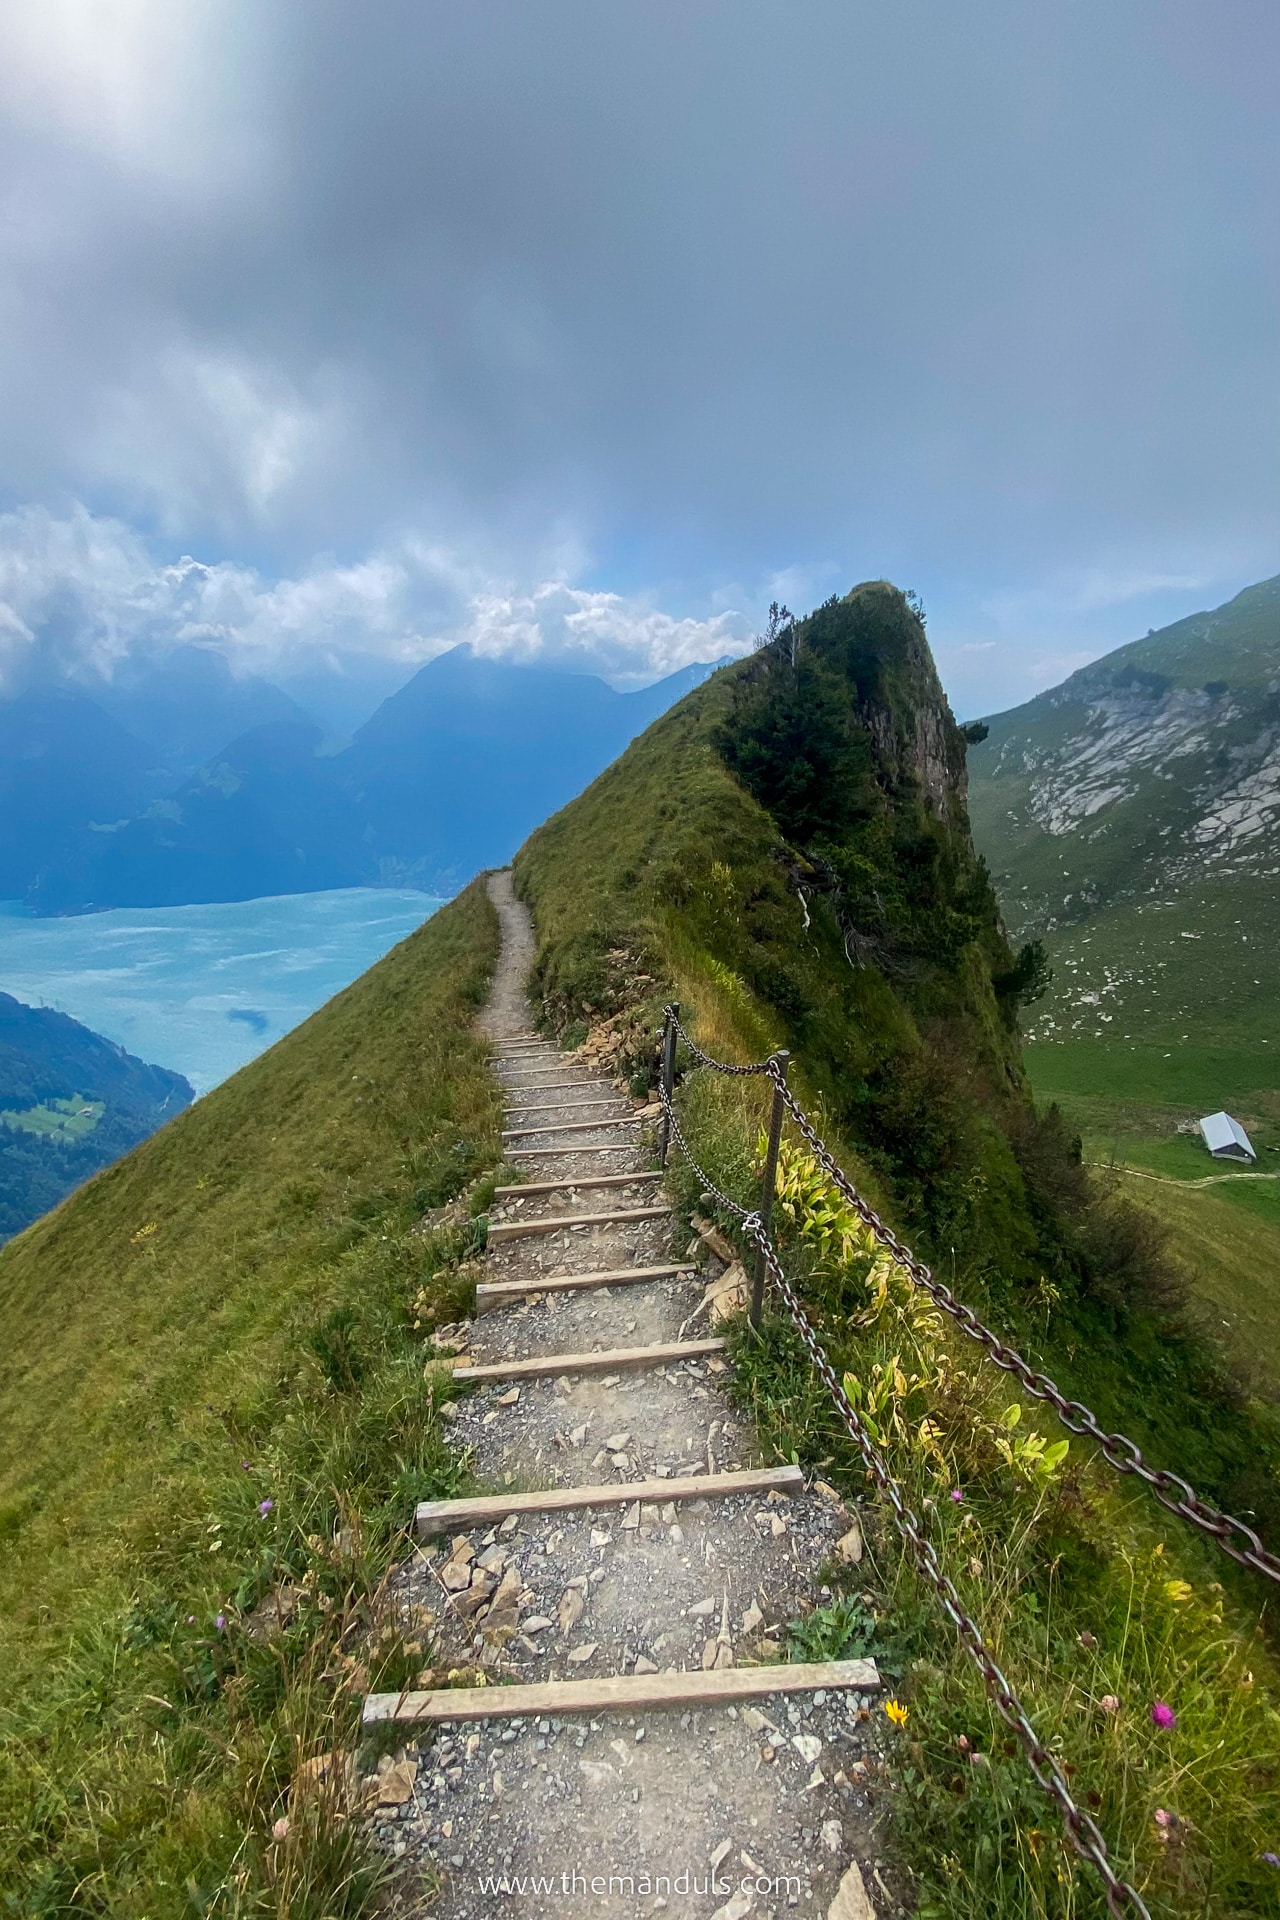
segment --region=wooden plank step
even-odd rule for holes
[[[595,1226],[671,1217],[671,1209],[663,1203],[655,1205],[625,1208],[608,1208],[597,1213],[514,1220],[491,1224],[488,1229],[487,1244],[492,1245],[522,1237],[553,1232],[578,1226]]]
[[[617,1285],[650,1282],[657,1279],[679,1277],[698,1272],[696,1265],[682,1264],[589,1271],[582,1273],[542,1276],[536,1279],[493,1283],[478,1283],[476,1290],[476,1315],[490,1311],[531,1295],[549,1292],[565,1292]]]
[[[461,1365],[453,1367],[451,1379],[460,1384],[482,1384],[506,1379],[521,1380],[572,1373],[608,1372],[706,1357],[724,1352],[727,1342],[719,1337],[700,1340],[664,1343],[645,1347],[616,1349],[585,1353],[537,1356],[476,1365]]]
[[[506,1153],[505,1158],[514,1161],[519,1158],[530,1158],[561,1157],[565,1155],[640,1152],[640,1143],[629,1141],[615,1144],[575,1146],[571,1145],[513,1148]]]
[[[503,1130],[500,1137],[504,1140],[532,1135],[590,1131],[639,1124],[638,1116],[615,1119],[605,1118],[593,1121],[539,1126],[532,1125]]]
[[[660,1180],[662,1176],[660,1171],[652,1170],[632,1173],[620,1173],[595,1176],[579,1176],[567,1175],[561,1179],[498,1187],[494,1191],[494,1197],[499,1200],[564,1190],[568,1187],[589,1189],[613,1187]]]
[[[602,1078],[594,1081],[582,1079],[554,1082],[547,1084],[532,1082],[509,1082],[506,1090],[512,1093],[543,1093],[560,1090],[575,1090],[585,1091],[597,1088],[608,1088],[610,1083]],[[622,1098],[614,1089],[615,1097]]]
[[[880,1686],[879,1672],[873,1659],[805,1663],[783,1663],[706,1672],[698,1671],[616,1676],[507,1686],[445,1689],[366,1695],[361,1721],[367,1729],[384,1723],[427,1724],[446,1721],[556,1716],[573,1713],[630,1712],[642,1709],[708,1708],[755,1699],[814,1691],[872,1691]]]
[[[798,1493],[804,1489],[804,1470],[793,1464],[778,1467],[584,1486],[561,1486],[529,1493],[479,1496],[419,1502],[414,1523],[418,1537],[425,1540],[443,1532],[455,1533],[499,1523],[514,1514],[524,1516],[566,1512],[588,1508],[682,1501],[739,1494]]]
[[[581,1101],[559,1101],[547,1105],[522,1108],[515,1116],[523,1120],[540,1114],[569,1111],[585,1111],[589,1108],[607,1107],[616,1111],[623,1103],[621,1096],[614,1094]],[[515,1113],[515,1107],[513,1102],[508,1108],[508,1113]]]

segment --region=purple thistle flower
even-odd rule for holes
[[[262,1517],[266,1517],[274,1508],[274,1500],[267,1498],[259,1503],[258,1511]]]
[[[220,1612],[214,1617],[214,1624],[215,1628],[218,1632],[222,1632],[226,1626],[226,1617],[224,1613]]]
[[[1162,1701],[1156,1701],[1150,1709],[1150,1715],[1153,1725],[1163,1729],[1171,1729],[1177,1725],[1177,1717],[1172,1708]]]
[[[956,1488],[951,1490],[950,1495],[950,1499],[954,1502],[959,1503],[963,1501],[964,1496],[962,1489]]]
[[[1262,1862],[1275,1869],[1280,1869],[1280,1855],[1271,1851],[1266,1851],[1261,1856]]]

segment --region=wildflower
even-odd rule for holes
[[[226,1617],[223,1612],[219,1612],[214,1619],[214,1624],[215,1628],[218,1632],[222,1632],[226,1626]]]
[[[1157,1826],[1167,1829],[1177,1824],[1177,1816],[1165,1808],[1156,1808],[1154,1815],[1154,1819]]]
[[[1165,1582],[1165,1592],[1168,1598],[1176,1604],[1180,1604],[1192,1597],[1193,1589],[1188,1582],[1178,1579],[1172,1579]]]
[[[242,1470],[247,1471],[252,1471],[252,1463],[244,1459],[241,1463]]]
[[[1177,1717],[1172,1708],[1162,1701],[1156,1701],[1150,1709],[1150,1715],[1153,1725],[1163,1729],[1171,1729],[1177,1725]]]
[[[274,1822],[272,1829],[272,1839],[280,1843],[287,1837],[290,1825],[288,1815],[283,1815]]]
[[[194,1624],[195,1619],[195,1615],[187,1615],[186,1620],[187,1624]]]
[[[1120,1699],[1113,1694],[1107,1694],[1100,1699],[1099,1704],[1103,1711],[1109,1713],[1117,1713],[1120,1707]]]
[[[950,1498],[953,1502],[958,1503],[962,1502],[964,1497],[962,1489],[955,1488],[950,1491]]]
[[[267,1498],[259,1503],[258,1510],[261,1516],[265,1518],[274,1508],[274,1500]]]
[[[967,1736],[962,1734],[957,1739],[957,1746],[961,1752],[969,1752],[971,1744]]]
[[[1280,1869],[1280,1855],[1271,1851],[1262,1853],[1261,1858],[1262,1862],[1275,1869]]]
[[[1083,1630],[1077,1637],[1078,1644],[1086,1651],[1096,1650],[1098,1642],[1095,1636],[1087,1630]]]
[[[884,1710],[891,1721],[900,1728],[905,1726],[909,1717],[909,1709],[896,1699],[886,1700]]]

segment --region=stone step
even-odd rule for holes
[[[535,1279],[493,1283],[479,1283],[476,1288],[476,1315],[492,1311],[534,1294],[586,1290],[617,1285],[645,1283],[660,1279],[681,1277],[698,1273],[697,1267],[689,1264],[626,1268],[544,1276]]]
[[[550,1233],[579,1226],[599,1226],[671,1217],[670,1208],[664,1203],[654,1205],[625,1208],[610,1208],[594,1213],[514,1220],[489,1224],[486,1244],[494,1245],[522,1237]]]
[[[535,1135],[590,1131],[640,1124],[638,1116],[617,1119],[605,1118],[593,1121],[548,1125],[529,1125],[503,1130],[500,1137],[504,1140]]]
[[[705,1498],[726,1498],[736,1494],[800,1493],[804,1485],[804,1472],[797,1465],[729,1471],[718,1473],[583,1486],[563,1486],[527,1493],[478,1496],[420,1502],[416,1508],[415,1529],[420,1540],[498,1524],[516,1514],[522,1517],[610,1506],[690,1501]]]
[[[497,1200],[561,1191],[569,1187],[585,1189],[605,1188],[661,1180],[661,1171],[651,1170],[642,1172],[610,1174],[598,1176],[580,1176],[566,1175],[563,1179],[496,1187],[494,1196]]]
[[[645,1709],[707,1708],[756,1699],[818,1691],[875,1691],[881,1682],[873,1659],[805,1663],[784,1663],[713,1671],[668,1672],[506,1686],[457,1688],[366,1695],[361,1722],[370,1729],[382,1724],[428,1724],[449,1721],[532,1717]]]
[[[518,1380],[557,1376],[561,1374],[609,1372],[703,1358],[723,1353],[727,1342],[719,1337],[700,1340],[664,1343],[645,1347],[616,1349],[584,1353],[536,1356],[474,1365],[456,1365],[452,1371],[452,1379],[459,1384],[476,1385],[505,1380]]]

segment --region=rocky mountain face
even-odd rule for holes
[[[971,810],[976,841],[988,859],[1009,925],[1016,933],[1045,931],[1080,922],[1106,907],[1163,897],[1205,882],[1273,885],[1280,873],[1280,576],[1258,584],[1215,611],[1197,614],[1108,655],[1035,700],[991,720],[989,738],[971,753]]]

